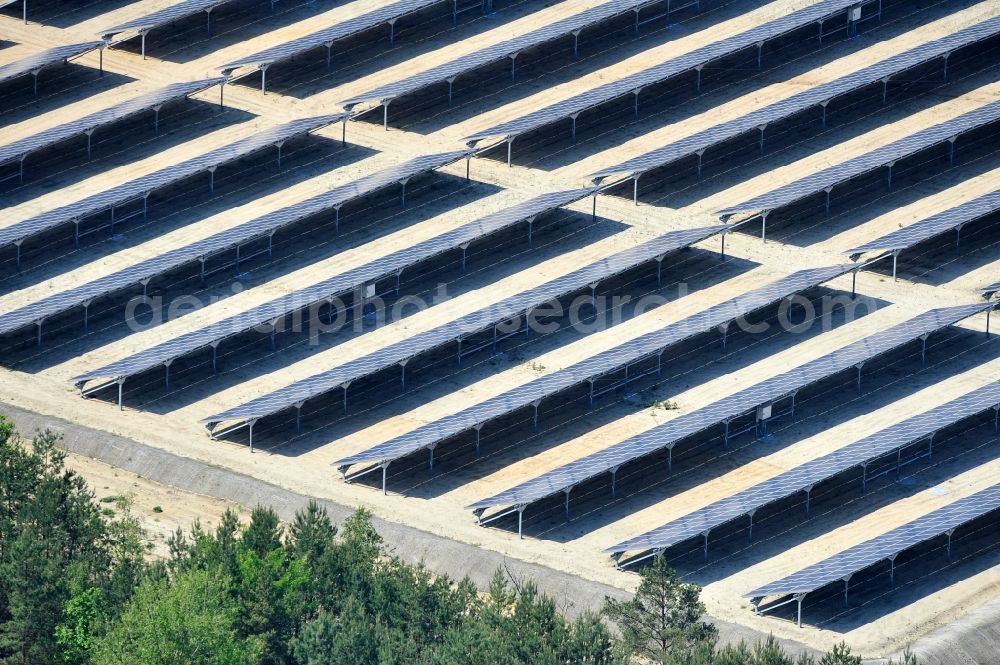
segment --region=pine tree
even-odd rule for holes
[[[660,557],[655,557],[652,564],[643,569],[640,584],[633,598],[627,601],[606,598],[603,613],[620,628],[627,652],[643,658],[660,663],[680,662],[692,656],[703,645],[713,647],[718,637],[714,625],[700,620],[706,609],[699,599],[700,587],[680,582],[674,570]]]

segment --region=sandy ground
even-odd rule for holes
[[[226,508],[236,511],[242,522],[248,522],[250,512],[244,506],[212,497],[185,491],[144,478],[137,474],[114,467],[94,459],[69,452],[66,465],[84,478],[103,507],[115,509],[115,501],[104,501],[116,497],[127,497],[131,502],[131,514],[138,518],[152,547],[150,551],[151,556],[162,558],[168,557],[168,540],[179,528],[187,532],[197,520],[205,530],[213,530]]]
[[[605,152],[593,150],[616,134],[566,149],[566,168],[553,170],[475,160],[472,179],[508,190],[471,202],[436,202],[420,222],[287,272],[277,271],[241,294],[159,328],[99,344],[74,342],[20,370],[1,369],[0,400],[40,413],[54,415],[345,505],[366,505],[383,518],[624,589],[635,588],[636,575],[615,571],[602,551],[606,546],[834,447],[845,445],[884,423],[896,422],[997,376],[997,342],[983,340],[984,317],[976,317],[934,347],[935,359],[924,371],[910,364],[880,372],[865,399],[837,396],[782,433],[780,450],[761,453],[752,443],[725,457],[685,470],[676,481],[587,510],[567,524],[543,514],[523,541],[505,530],[479,528],[463,506],[581,454],[601,448],[674,414],[617,403],[586,413],[568,409],[561,424],[531,437],[516,429],[495,439],[495,449],[479,462],[458,456],[431,475],[407,470],[398,477],[415,491],[384,496],[367,486],[342,484],[328,464],[336,459],[537,375],[530,363],[477,362],[459,372],[450,367],[402,396],[387,394],[333,426],[321,420],[290,442],[279,427],[253,456],[241,442],[208,441],[197,419],[355,352],[405,335],[422,321],[442,322],[469,307],[541,280],[547,269],[559,270],[630,242],[629,237],[712,223],[711,211],[780,184],[993,100],[999,88],[986,77],[955,98],[920,97],[774,157],[777,168],[758,174],[737,169],[693,185],[684,204],[641,205],[601,196],[597,212],[618,231],[586,248],[556,237],[551,252],[565,247],[565,258],[522,259],[512,274],[495,265],[479,277],[482,288],[433,312],[290,361],[281,351],[254,361],[249,382],[206,378],[194,388],[148,398],[140,410],[128,404],[124,412],[101,400],[80,400],[66,380],[72,374],[308,283],[531,195],[578,184],[582,174],[703,126],[700,117]],[[681,567],[703,585],[711,614],[825,649],[842,638],[867,656],[882,656],[988,602],[998,576],[996,564],[945,570],[933,594],[913,584],[894,597],[824,622],[825,610],[809,609],[813,622],[800,630],[780,618],[754,617],[740,597],[747,589],[975,491],[992,480],[999,464],[989,450],[977,448],[956,461],[931,466],[911,489],[889,485],[867,502],[850,501],[815,520],[701,568]],[[190,223],[117,252],[98,246],[87,261],[63,271],[50,267],[41,282],[0,296],[3,311],[25,305],[49,293],[188,242],[417,154],[454,149],[459,133],[512,115],[544,98],[528,92],[545,83],[564,97],[660,57],[718,38],[741,23],[703,21],[694,33],[673,41],[665,32],[625,45],[629,59],[611,50],[489,94],[489,116],[467,117],[468,107],[455,108],[451,127],[392,129],[356,122],[348,127],[348,139],[379,153],[226,209],[207,206]],[[556,368],[794,269],[842,262],[842,250],[926,212],[974,195],[1000,164],[962,163],[945,177],[898,190],[889,201],[899,212],[852,209],[829,220],[803,219],[806,235],[764,244],[751,235],[732,234],[727,241],[728,265],[707,258],[719,241],[702,243],[690,263],[679,262],[667,283],[690,282],[691,295],[583,339],[558,335],[522,349],[537,367]],[[994,234],[956,258],[945,241],[934,253],[944,266],[894,283],[880,272],[860,273],[857,290],[886,304],[875,315],[799,340],[790,335],[766,335],[727,355],[688,360],[656,394],[690,409],[929,308],[975,301],[974,287],[994,281],[1000,270]],[[395,59],[412,53],[410,60],[344,83],[324,84],[318,71],[311,95],[295,96],[231,85],[226,92],[228,105],[257,116],[232,128],[196,135],[159,155],[148,154],[133,167],[100,159],[69,170],[70,186],[54,191],[41,179],[20,188],[14,220],[76,199],[187,154],[194,154],[258,126],[331,111],[338,100],[580,10],[580,2],[562,2],[495,27],[483,23],[458,28],[464,38],[447,47],[448,31],[400,47]],[[213,67],[292,35],[320,28],[345,12],[378,4],[359,1],[307,20],[249,18],[245,42],[236,28],[216,53],[201,37],[189,50],[207,53],[188,60],[141,58],[125,48],[105,53],[107,70],[137,80],[42,115],[38,127],[99,108],[118,95],[212,74]],[[727,99],[721,88],[718,119],[821,82],[899,49],[965,25],[976,12],[998,11],[990,2],[950,16],[941,7],[924,28],[890,42],[856,40],[795,63],[817,71],[815,78],[774,70],[777,85]],[[133,483],[143,515],[160,504],[161,533],[223,509],[221,503],[172,495],[132,477],[89,467],[97,492],[120,493]],[[13,41],[39,48],[82,39],[155,3],[135,3],[65,29],[2,19]],[[796,3],[778,2],[752,15],[760,18]],[[14,136],[27,132],[28,122],[13,125]],[[841,278],[832,288],[850,289],[850,278]],[[464,177],[464,164],[443,171]],[[589,214],[589,200],[570,207]]]

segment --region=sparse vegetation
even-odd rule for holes
[[[658,410],[656,409],[665,410],[676,410],[679,408],[676,402],[672,400],[654,398],[649,401],[647,405],[649,409]]]

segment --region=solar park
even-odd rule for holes
[[[6,43],[0,59],[0,403],[105,431],[293,491],[371,510],[387,520],[617,588],[633,589],[642,566],[664,557],[684,580],[700,584],[711,617],[823,650],[843,640],[868,657],[889,656],[934,627],[978,608],[1000,563],[997,487],[1000,404],[1000,189],[1000,7],[990,1],[820,0],[491,0],[366,0],[308,3],[238,0],[97,3],[73,7],[37,0],[0,9]]]

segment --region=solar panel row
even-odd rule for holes
[[[996,282],[992,284],[982,288],[981,291],[986,298],[991,298],[994,293],[1000,292],[1000,282]]]
[[[864,254],[875,252],[893,256],[893,277],[896,277],[896,260],[900,252],[954,229],[959,235],[964,225],[993,214],[1000,210],[1000,189],[994,191],[933,215],[908,226],[899,229],[870,242],[845,252],[855,261]]]
[[[645,358],[660,357],[663,350],[672,345],[727,324],[741,316],[760,309],[791,295],[848,273],[854,268],[850,264],[830,267],[802,270],[712,307],[678,322],[639,336],[596,355],[511,389],[451,415],[446,416],[357,454],[339,460],[334,464],[343,475],[354,464],[375,463],[384,467],[390,462],[423,449],[432,449],[441,442],[463,432],[475,430],[478,438],[479,430],[487,421],[535,404],[546,398],[575,385],[590,381]]]
[[[372,103],[376,106],[384,106],[387,114],[388,104],[395,99],[411,94],[431,85],[448,82],[449,86],[459,76],[491,63],[510,59],[513,73],[516,59],[520,52],[572,34],[577,39],[582,30],[629,12],[637,12],[643,7],[655,4],[660,0],[611,0],[571,16],[554,22],[522,35],[491,45],[401,80],[378,87],[340,102],[346,110],[351,111],[358,105]]]
[[[844,581],[845,600],[850,578],[860,571],[886,560],[892,564],[891,573],[894,577],[894,559],[903,551],[943,535],[948,537],[948,558],[951,554],[951,536],[956,529],[978,518],[983,517],[1000,508],[1000,483],[958,500],[889,531],[856,545],[772,583],[764,585],[743,596],[751,599],[757,611],[761,600],[768,596],[793,594],[798,604],[798,623],[801,627],[801,603],[806,595],[834,582]]]
[[[0,84],[29,74],[35,75],[35,87],[37,93],[37,77],[40,71],[46,67],[76,58],[96,49],[104,48],[105,43],[101,41],[90,41],[59,46],[42,51],[0,67]]]
[[[235,0],[184,0],[184,1],[104,30],[98,33],[106,41],[112,46],[137,36],[141,37],[141,52],[144,59],[146,54],[146,36],[150,30],[202,12],[206,13],[207,29],[211,35],[211,13],[216,7],[233,2]],[[110,40],[122,34],[128,35],[110,44]]]
[[[824,111],[831,100],[869,85],[883,82],[905,71],[940,57],[948,57],[952,52],[1000,34],[1000,17],[993,17],[942,38],[913,48],[829,82],[808,89],[730,121],[718,124],[618,164],[594,173],[590,177],[597,181],[613,176],[626,175],[630,178],[637,178],[649,171],[683,159],[702,154],[708,149],[745,133],[755,131],[819,105]]]
[[[338,213],[342,205],[394,184],[403,183],[418,175],[460,160],[468,155],[465,151],[456,151],[419,157],[340,186],[301,202],[275,211],[190,244],[175,249],[68,290],[54,294],[39,301],[0,315],[0,334],[5,334],[33,324],[37,326],[40,342],[43,319],[82,304],[86,310],[93,300],[137,284],[145,284],[154,277],[192,262],[201,261],[203,269],[206,259],[212,255],[236,248],[245,243],[257,239],[271,238],[277,230],[319,213],[333,209]]]
[[[724,218],[739,214],[765,215],[770,212],[825,190],[828,194],[836,185],[868,172],[884,167],[889,168],[889,185],[891,189],[892,168],[897,161],[933,146],[950,141],[953,149],[955,140],[962,134],[997,121],[1000,117],[1000,101],[994,101],[943,122],[934,125],[875,149],[806,176],[740,204],[720,210],[716,214]]]
[[[662,260],[666,254],[683,248],[725,230],[724,224],[710,227],[673,232],[599,260],[533,288],[520,292],[426,331],[401,340],[368,355],[352,359],[334,368],[314,375],[216,415],[202,421],[211,428],[221,422],[239,420],[244,422],[269,415],[294,406],[301,408],[302,403],[319,395],[339,388],[345,391],[352,382],[436,348],[492,326],[496,340],[496,326],[543,304],[560,298],[652,260]]]
[[[448,0],[400,0],[367,13],[353,17],[308,35],[268,48],[249,56],[236,60],[218,68],[220,72],[234,80],[266,69],[276,62],[290,59],[307,51],[326,46],[328,54],[327,64],[330,65],[330,55],[333,44],[339,41],[388,23],[393,31],[395,24],[400,18]],[[266,81],[262,79],[262,91],[266,86]]]
[[[225,82],[225,78],[218,77],[198,81],[175,83],[100,110],[73,121],[44,130],[0,147],[0,165],[15,161],[20,161],[20,176],[23,181],[23,163],[28,154],[54,145],[69,138],[86,134],[88,138],[88,156],[90,152],[90,138],[95,130],[142,112],[152,110],[158,115],[160,108],[167,103],[192,95]]]
[[[466,137],[466,141],[473,145],[485,139],[498,138],[509,141],[520,135],[563,119],[572,118],[575,126],[576,116],[582,112],[623,96],[633,94],[636,99],[636,110],[638,110],[638,98],[642,88],[661,82],[685,72],[697,71],[700,79],[701,69],[708,63],[743,50],[756,47],[759,53],[764,43],[821,20],[827,20],[835,14],[857,5],[857,0],[839,0],[835,2],[822,2],[808,6],[729,37],[700,47],[689,52],[607,84],[587,90],[563,101],[538,109],[518,118],[499,124]]]
[[[20,250],[21,244],[27,239],[71,222],[77,223],[76,238],[80,237],[79,227],[81,220],[131,201],[141,198],[145,201],[151,192],[171,185],[200,172],[208,171],[211,175],[211,185],[214,190],[214,172],[221,165],[241,158],[268,146],[282,146],[284,142],[298,135],[314,131],[344,119],[346,114],[340,114],[298,119],[275,127],[263,129],[251,135],[179,163],[172,165],[77,201],[14,224],[0,228],[0,248],[13,244]],[[18,268],[20,265],[20,252],[18,252]]]
[[[1000,408],[1000,380],[971,391],[953,400],[890,426],[827,454],[807,462],[638,536],[613,546],[608,550],[618,556],[625,552],[650,550],[659,551],[698,536],[707,537],[709,531],[748,514],[752,520],[754,511],[802,491],[808,496],[815,485],[859,466],[866,468],[872,462],[928,438],[932,446],[935,433],[987,410]]]
[[[522,510],[524,506],[560,492],[568,492],[576,485],[606,473],[616,473],[621,466],[660,451],[671,450],[678,442],[723,423],[728,438],[730,421],[755,410],[758,406],[772,404],[795,394],[803,388],[848,369],[859,366],[880,355],[992,307],[988,302],[956,307],[931,310],[886,330],[876,333],[821,357],[732,394],[705,407],[677,417],[605,449],[573,461],[487,499],[471,504],[468,508],[479,513],[489,508],[517,506]],[[628,542],[615,546],[612,550],[618,553],[636,544]]]
[[[184,334],[74,378],[81,390],[84,383],[96,379],[123,379],[172,361],[191,352],[214,345],[231,336],[277,319],[326,299],[399,274],[404,270],[448,251],[460,249],[472,242],[585,197],[592,193],[592,189],[579,189],[542,195],[415,244],[397,253],[383,257],[204,327]]]

